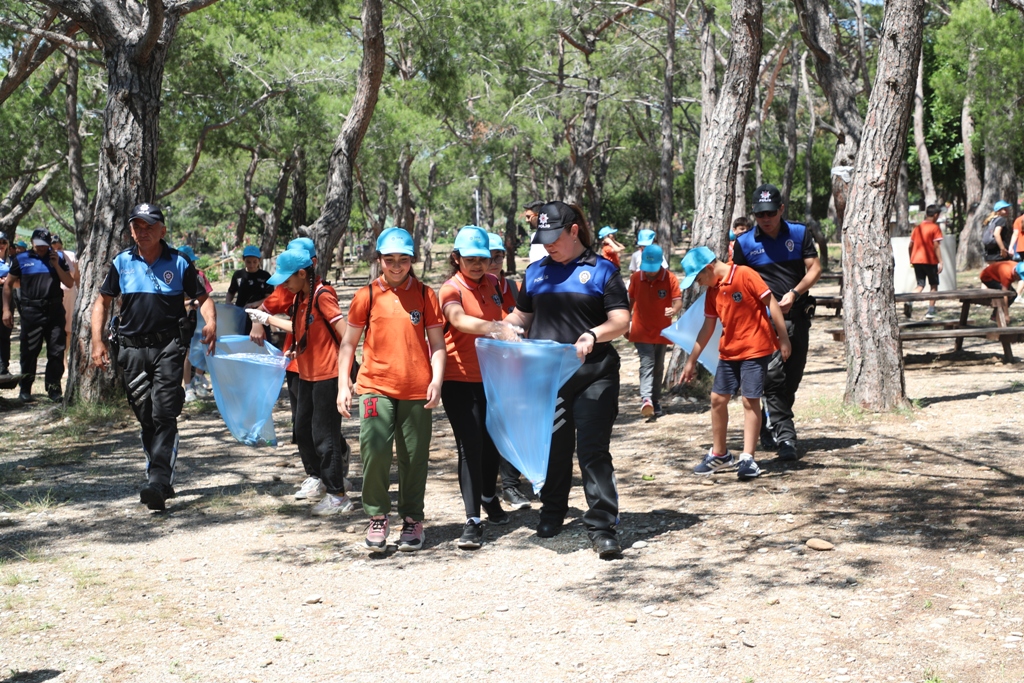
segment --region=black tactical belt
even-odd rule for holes
[[[21,297],[21,305],[25,305],[43,307],[54,305],[63,302],[63,297],[59,297],[39,299],[32,299]]]
[[[119,336],[118,341],[120,345],[125,348],[159,348],[164,346],[172,340],[179,337],[178,331],[166,331],[168,332],[133,336]]]

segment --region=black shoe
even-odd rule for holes
[[[531,509],[531,503],[529,499],[521,493],[519,489],[515,487],[508,487],[503,490],[502,497],[512,510]]]
[[[52,402],[59,403],[63,401],[62,391],[58,388],[59,389],[48,391],[47,393],[48,397]]]
[[[6,376],[10,374],[9,371],[9,366],[6,364],[0,364],[0,376]]]
[[[151,510],[161,511],[166,509],[165,501],[176,496],[172,487],[166,484],[156,483],[150,483],[140,491],[140,502],[146,504],[147,508]]]
[[[482,522],[478,523],[468,520],[465,524],[463,532],[457,543],[458,548],[466,550],[474,550],[480,548],[483,542],[484,534],[484,526]]]
[[[760,436],[760,441],[761,449],[765,451],[775,451],[779,447],[773,435],[769,432],[762,432]]]
[[[615,535],[601,534],[592,538],[592,543],[594,551],[598,554],[601,559],[611,559],[620,557],[622,552],[621,547]]]
[[[800,457],[796,450],[796,442],[792,440],[785,440],[779,445],[777,457],[780,461],[797,461]]]
[[[659,403],[654,403],[654,412],[653,417],[658,418],[664,417],[665,414],[661,407]]]
[[[19,400],[23,403],[34,403],[36,400],[31,393],[25,392],[19,392]]]
[[[543,519],[542,517],[536,529],[537,535],[542,538],[550,538],[559,534],[563,525],[563,520],[557,519]]]
[[[503,525],[508,523],[510,519],[508,514],[502,508],[500,500],[495,495],[490,502],[485,501],[481,501],[481,506],[487,514],[488,520],[491,524],[499,525]]]

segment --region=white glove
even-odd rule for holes
[[[497,340],[517,342],[521,340],[521,336],[524,332],[523,328],[499,321],[494,321],[491,326],[491,330],[489,336]]]
[[[270,314],[260,309],[246,308],[245,311],[253,322],[255,322],[266,325],[270,317]]]

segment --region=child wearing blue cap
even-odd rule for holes
[[[259,304],[274,291],[273,286],[268,285],[268,281],[271,277],[270,273],[260,268],[261,253],[258,247],[250,245],[243,249],[243,269],[236,270],[232,275],[226,298],[226,303],[236,305],[242,308],[258,308]]]
[[[599,231],[598,236],[601,241],[601,255],[613,263],[617,268],[621,268],[620,254],[627,248],[618,242],[613,236],[618,231],[609,226],[605,226]]]
[[[656,234],[654,230],[646,229],[638,231],[636,244],[638,248],[632,255],[630,260],[629,269],[631,273],[639,270],[643,252],[646,247],[651,245],[655,242]],[[669,265],[663,254],[662,267],[667,269]]]
[[[672,317],[678,314],[682,307],[681,291],[677,277],[663,266],[663,253],[660,246],[653,244],[644,249],[639,270],[632,274],[628,287],[628,295],[632,314],[629,338],[636,348],[640,359],[640,373],[641,415],[648,418],[663,416],[660,401],[661,388],[664,372],[664,359],[669,340],[662,336],[661,331],[672,324]]]
[[[776,349],[780,350],[783,362],[790,356],[791,346],[782,312],[765,281],[752,268],[721,262],[706,246],[688,250],[682,264],[686,276],[680,286],[687,289],[695,283],[707,287],[704,324],[683,369],[682,380],[689,383],[694,378],[697,360],[714,332],[716,320],[720,319],[723,327],[719,347],[720,358],[711,393],[713,445],[701,463],[694,468],[694,474],[705,476],[721,470],[736,467],[739,479],[755,478],[762,473],[754,458],[761,422],[761,399],[769,360]],[[744,448],[738,463],[727,448],[728,402],[739,389],[744,411]]]

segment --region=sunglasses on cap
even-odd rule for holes
[[[772,218],[778,214],[778,210],[774,210],[772,211],[765,211],[753,213],[756,218]]]

